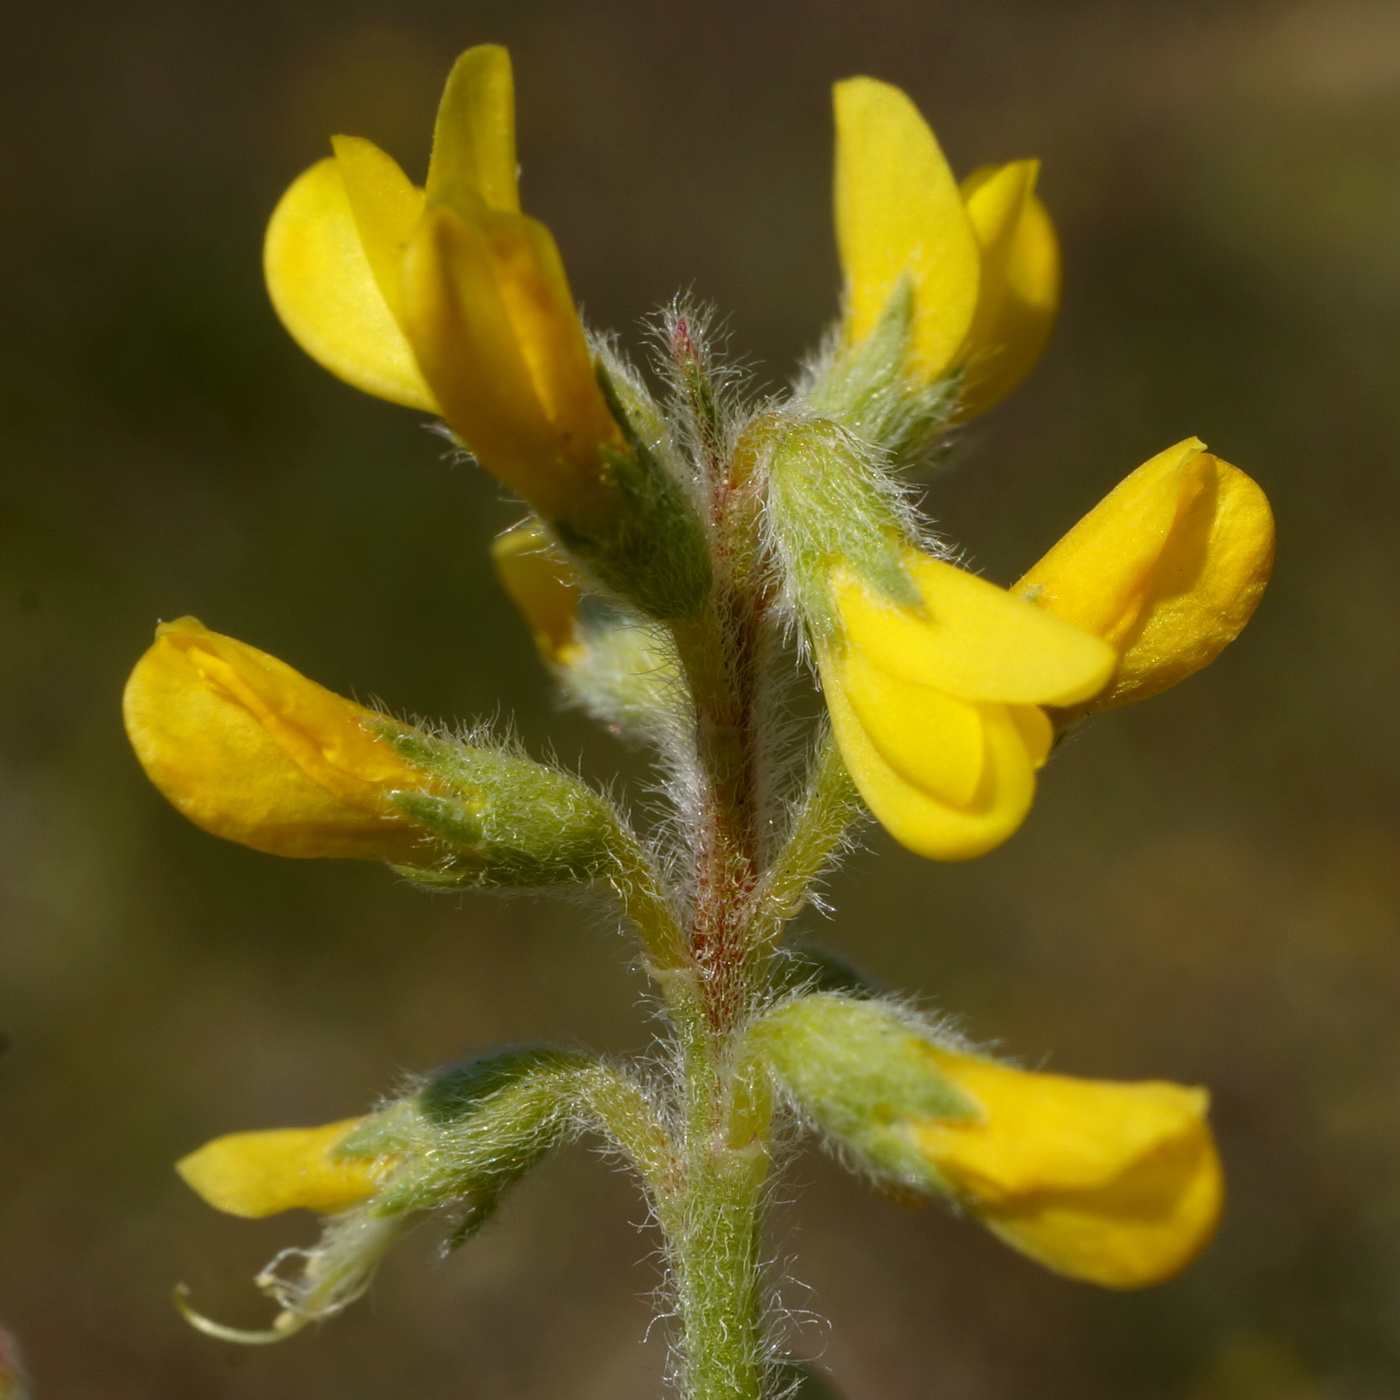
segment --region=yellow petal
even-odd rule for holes
[[[335,157],[367,262],[382,296],[396,324],[400,324],[402,263],[406,243],[425,208],[424,192],[413,185],[394,160],[374,144],[361,138],[338,136],[331,139]]]
[[[980,290],[975,314],[962,354],[968,369],[960,391],[959,417],[966,420],[992,406],[1021,382],[1039,357],[1053,325],[1059,306],[1061,273],[1058,242],[1050,216],[1034,191],[1040,162],[1028,160],[977,170],[963,182],[962,193],[981,254]]]
[[[1145,698],[1180,681],[1211,662],[1242,631],[1262,596],[1273,563],[1273,516],[1263,491],[1245,473],[1207,452],[1197,439],[1187,439],[1150,460],[1118,485],[1025,575],[1016,588],[1049,612],[1104,637],[1122,652],[1112,683],[1076,713],[1086,713]]]
[[[975,801],[987,764],[985,707],[909,681],[894,677],[874,666],[859,648],[846,648],[839,664],[839,687],[864,734],[881,759],[899,777],[926,794],[955,807],[967,807]]]
[[[490,44],[473,47],[458,58],[449,77],[438,111],[427,181],[427,199],[436,201],[445,191],[468,192],[494,209],[519,212],[514,119],[513,76],[507,49]]]
[[[488,468],[549,519],[568,519],[578,528],[603,525],[615,507],[601,448],[624,449],[623,438],[605,403],[558,252],[547,229],[527,217],[466,203],[430,209],[410,243],[404,274],[405,324],[419,362],[452,427]]]
[[[501,583],[530,626],[538,649],[549,664],[567,667],[581,652],[577,631],[581,595],[576,574],[565,558],[554,548],[539,525],[529,521],[498,536],[492,545],[492,558]]]
[[[843,686],[843,661],[827,653],[819,657],[823,688],[834,735],[851,778],[879,823],[906,848],[929,859],[965,861],[987,853],[1014,833],[1026,816],[1034,795],[1036,769],[1049,747],[1033,721],[1014,707],[991,704],[970,705],[933,692],[937,713],[945,723],[950,713],[959,713],[959,722],[940,730],[914,712],[903,712],[901,721],[876,726],[883,745],[899,759],[902,773],[876,747]],[[965,803],[947,799],[956,782],[977,763],[981,759],[976,789]],[[946,739],[952,754],[939,759],[934,747]],[[1049,728],[1039,711],[1033,711],[1044,730]],[[930,784],[921,787],[908,773]]]
[[[322,366],[360,390],[409,407],[436,413],[436,404],[371,267],[350,202],[339,162],[332,156],[310,168],[291,185],[278,204],[269,223],[264,246],[264,270],[272,302],[282,322],[301,347]]]
[[[979,253],[960,193],[935,137],[909,98],[897,88],[865,76],[838,82],[834,90],[837,133],[835,199],[837,237],[846,286],[845,331],[849,343],[859,342],[874,329],[903,276],[910,276],[915,301],[909,371],[924,381],[936,379],[950,368],[972,322],[978,295]]]
[[[987,1224],[1006,1241],[1059,1273],[1110,1287],[1134,1288],[1161,1281],[1183,1268],[1202,1248],[1218,1222],[1224,1192],[1219,1163],[1206,1120],[1207,1093],[1164,1082],[1120,1083],[1029,1073],[976,1057],[930,1048],[936,1068],[981,1107],[980,1117],[923,1122],[910,1128],[914,1143]]]
[[[259,1218],[297,1207],[332,1213],[372,1197],[386,1168],[382,1161],[336,1157],[333,1150],[361,1120],[348,1119],[315,1128],[259,1131],[230,1134],[213,1140],[175,1164],[177,1172],[202,1199],[218,1210],[247,1218]]]
[[[208,832],[274,854],[297,857],[347,857],[403,861],[423,854],[425,833],[393,807],[387,794],[396,790],[429,790],[431,777],[407,762],[368,726],[385,718],[323,688],[268,654],[205,628],[194,618],[185,618],[158,628],[155,642],[134,668],[124,693],[124,719],[134,749],[152,783],[188,818]]]
[[[966,699],[1025,704],[1069,704],[1093,695],[1106,683],[1117,659],[1112,649],[1095,636],[956,566],[910,551],[905,565],[922,599],[922,609],[901,607],[846,567],[833,572],[832,593],[849,642],[888,674]]]

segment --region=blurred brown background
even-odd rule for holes
[[[526,638],[494,589],[482,549],[513,509],[482,475],[452,466],[410,413],[357,396],[301,356],[273,319],[259,281],[260,226],[283,186],[340,130],[375,138],[421,176],[437,91],[456,51],[489,38],[514,50],[528,206],[553,226],[590,317],[640,343],[639,318],[681,286],[729,312],[735,350],[780,382],[834,309],[827,84],[859,70],[904,84],[935,124],[957,168],[1034,153],[1067,249],[1066,311],[1049,355],[1026,388],[969,433],[967,461],[938,480],[930,507],[994,578],[1008,581],[1124,471],[1189,432],[1258,476],[1278,505],[1281,564],[1256,623],[1215,668],[1161,699],[1098,720],[1055,760],[1025,831],[981,863],[937,868],[877,840],[834,883],[838,919],[810,927],[892,986],[921,992],[1027,1062],[1093,1075],[1209,1083],[1233,1195],[1220,1238],[1182,1279],[1140,1295],[1117,1296],[1052,1278],[943,1211],[907,1216],[811,1152],[786,1177],[774,1250],[791,1268],[802,1350],[822,1356],[852,1400],[1375,1400],[1400,1394],[1400,562],[1400,6],[1393,0],[741,0],[292,0],[91,0],[12,12],[0,61],[0,827],[0,1027],[0,1319],[21,1336],[44,1396],[65,1400],[649,1399],[659,1393],[660,1340],[642,1345],[655,1273],[632,1186],[583,1147],[548,1162],[475,1244],[442,1261],[427,1230],[391,1259],[371,1296],[342,1319],[276,1349],[246,1352],[192,1334],[168,1302],[178,1279],[219,1319],[262,1325],[250,1275],[279,1247],[314,1233],[306,1217],[252,1224],[214,1215],[179,1185],[169,1162],[214,1133],[352,1115],[410,1071],[501,1041],[540,1037],[624,1052],[645,1042],[639,983],[609,922],[560,904],[423,896],[368,865],[278,862],[187,827],[145,783],[122,739],[117,697],[157,618],[192,612],[336,687],[427,715],[516,715],[524,735],[606,775],[619,759],[575,717],[556,715]]]

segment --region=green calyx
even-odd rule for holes
[[[450,1200],[461,1210],[453,1247],[468,1238],[490,1217],[502,1196],[568,1132],[578,1116],[577,1078],[594,1064],[588,1058],[544,1046],[506,1048],[435,1071],[407,1098],[368,1118],[340,1146],[342,1156],[394,1156],[402,1161],[368,1206],[374,1216],[390,1216],[429,1209]]]
[[[605,535],[583,534],[558,519],[548,522],[558,542],[585,565],[603,586],[650,618],[665,621],[695,615],[711,587],[711,568],[705,531],[698,512],[684,485],[658,456],[654,434],[643,431],[651,416],[643,407],[643,390],[600,361],[596,367],[600,386],[627,443],[625,452],[603,447],[603,460],[620,501],[614,525]]]
[[[420,883],[449,887],[472,886],[524,888],[588,882],[608,874],[615,866],[622,839],[618,819],[610,804],[576,777],[502,747],[449,740],[385,727],[383,733],[399,752],[434,776],[441,786],[435,792],[399,791],[391,795],[396,806],[439,838],[452,852],[444,864],[431,868],[404,868],[404,873]]]
[[[913,319],[914,289],[907,276],[897,284],[875,329],[853,347],[834,346],[812,369],[797,398],[810,412],[832,419],[880,451],[895,467],[917,463],[947,430],[960,385],[960,376],[956,374],[928,383],[909,378],[906,370]]]
[[[909,1122],[968,1117],[977,1111],[961,1090],[937,1073],[924,1049],[930,1039],[928,1029],[895,1006],[877,1000],[820,992],[780,1004],[754,1024],[750,1039],[763,1053],[798,1108],[838,1145],[869,1171],[891,1182],[925,1191],[938,1185],[926,1160],[915,1152],[904,1129]]]
[[[870,579],[896,602],[914,605],[919,599],[904,569],[902,551],[912,533],[908,512],[897,485],[876,452],[833,418],[796,419],[788,418],[770,426],[766,448],[772,538],[798,609],[818,640],[838,637],[839,623],[829,596],[828,580],[838,565]]]

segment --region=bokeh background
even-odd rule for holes
[[[808,931],[1027,1061],[1081,1074],[1208,1083],[1233,1193],[1220,1237],[1183,1278],[1141,1295],[1115,1295],[1055,1279],[939,1209],[909,1216],[810,1152],[786,1176],[773,1251],[788,1263],[799,1350],[822,1358],[851,1400],[1375,1400],[1400,1394],[1400,362],[1400,7],[1391,0],[599,0],[125,0],[61,2],[8,16],[0,80],[0,1027],[0,1321],[18,1333],[44,1396],[73,1400],[650,1399],[660,1390],[661,1339],[645,1335],[656,1265],[632,1185],[583,1146],[560,1153],[521,1188],[478,1242],[445,1260],[425,1230],[388,1262],[372,1295],[340,1320],[276,1349],[240,1351],[189,1332],[168,1301],[178,1279],[218,1318],[261,1325],[250,1276],[278,1248],[314,1235],[309,1216],[248,1223],[214,1215],[179,1185],[169,1162],[216,1132],[349,1116],[412,1071],[500,1041],[541,1038],[628,1052],[649,1034],[625,945],[607,919],[559,903],[423,896],[369,865],[278,861],[203,836],[162,804],[124,746],[117,697],[157,618],[192,612],[338,688],[430,716],[515,716],[523,734],[604,776],[629,761],[552,703],[527,639],[493,586],[482,551],[515,511],[483,475],[451,464],[411,413],[356,396],[302,357],[274,320],[259,282],[260,227],[280,190],[339,130],[372,137],[421,173],[438,88],[457,50],[493,38],[515,52],[528,206],[554,228],[590,317],[640,346],[642,317],[682,286],[728,312],[735,353],[780,383],[834,309],[836,270],[829,221],[829,82],[861,70],[905,85],[937,127],[957,168],[1037,153],[1068,259],[1065,313],[1049,354],[1026,388],[967,434],[965,454],[932,485],[929,506],[991,576],[1006,582],[1129,468],[1190,432],[1257,476],[1278,504],[1281,561],[1262,613],[1218,665],[1167,696],[1092,723],[1056,758],[1023,833],[970,867],[933,867],[876,838],[831,886],[838,914]]]

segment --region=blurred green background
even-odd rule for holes
[[[1103,1077],[1167,1077],[1210,1085],[1233,1196],[1219,1239],[1183,1278],[1141,1295],[1114,1295],[1053,1278],[942,1210],[906,1215],[811,1151],[785,1177],[772,1250],[788,1267],[798,1350],[824,1359],[852,1400],[1374,1400],[1400,1394],[1400,562],[1400,6],[1392,0],[742,0],[453,0],[86,0],[12,14],[0,63],[0,764],[0,1027],[0,1319],[19,1333],[44,1395],[69,1400],[649,1399],[659,1392],[660,1335],[644,1340],[656,1265],[633,1186],[583,1146],[559,1154],[524,1185],[480,1240],[445,1261],[420,1231],[349,1315],[276,1349],[246,1352],[192,1334],[168,1302],[178,1279],[220,1320],[262,1325],[250,1275],[279,1247],[313,1236],[309,1217],[245,1223],[208,1211],[172,1175],[170,1161],[223,1130],[329,1121],[361,1110],[405,1074],[497,1042],[540,1037],[625,1052],[646,1043],[640,983],[610,920],[562,903],[423,896],[370,865],[276,861],[189,828],[146,784],[122,738],[117,699],[156,619],[191,612],[337,688],[430,716],[515,715],[525,737],[606,776],[622,759],[552,702],[526,637],[497,594],[482,551],[516,512],[484,475],[452,465],[411,413],[355,395],[301,356],[274,320],[259,282],[260,227],[283,186],[341,131],[371,136],[421,175],[438,88],[457,50],[490,38],[514,50],[528,207],[553,226],[590,319],[641,344],[640,318],[682,286],[729,313],[735,352],[780,383],[834,310],[836,271],[829,221],[829,82],[862,70],[905,85],[936,126],[957,168],[1037,153],[1068,260],[1064,317],[1045,361],[1021,393],[974,427],[928,504],[991,577],[1007,582],[1130,467],[1191,432],[1259,478],[1278,505],[1281,562],[1262,613],[1216,667],[1154,702],[1098,719],[1057,756],[1023,833],[980,863],[937,868],[876,839],[832,884],[838,915],[809,931],[1029,1063]]]

